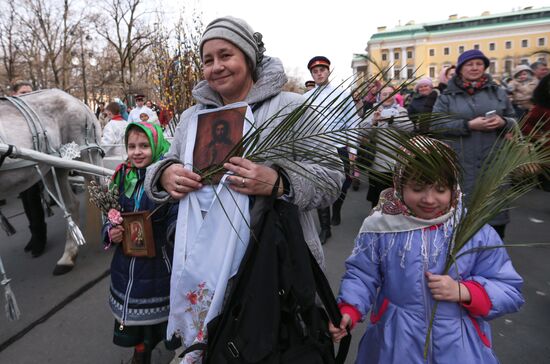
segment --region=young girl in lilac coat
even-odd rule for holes
[[[489,320],[504,314],[518,311],[524,301],[520,291],[522,279],[514,269],[505,248],[483,249],[483,247],[503,245],[494,229],[487,224],[477,232],[460,251],[481,248],[459,257],[447,275],[442,275],[454,226],[461,212],[461,196],[454,152],[448,151],[438,167],[439,174],[436,178],[425,176],[414,167],[398,162],[395,168],[394,187],[383,191],[378,205],[365,220],[356,239],[355,248],[346,262],[346,271],[342,280],[338,300],[343,317],[340,327],[329,326],[334,342],[346,335],[346,326],[353,327],[371,311],[370,324],[360,343],[356,363],[366,364],[375,363],[499,363],[493,351]],[[424,345],[435,301],[439,301],[426,359],[424,355]],[[422,144],[427,153],[441,153],[441,143],[424,137]]]

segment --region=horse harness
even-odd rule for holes
[[[8,168],[2,166],[6,157],[10,157],[15,149],[14,145],[8,144],[8,149],[5,154],[0,155],[0,171],[21,168],[29,166],[34,166],[42,181],[46,191],[61,209],[68,224],[68,229],[73,239],[77,245],[81,245],[85,244],[85,240],[79,228],[73,220],[65,204],[57,178],[56,171],[54,166],[49,166],[53,175],[53,184],[56,191],[51,191],[46,184],[44,175],[38,166],[36,161],[21,160],[10,164]],[[52,155],[53,154],[60,156],[60,152],[55,150],[50,144],[46,130],[38,115],[30,105],[21,98],[17,97],[0,97],[0,100],[6,100],[12,104],[23,116],[28,126],[32,136],[33,145],[33,149],[39,152]],[[85,144],[79,147],[80,151],[98,149],[103,157],[103,151],[97,142],[97,138],[92,144],[89,139],[90,125],[86,119],[85,130]],[[0,142],[7,144],[4,140],[0,137]],[[5,226],[3,226],[6,231],[8,231]]]
[[[51,146],[48,139],[47,132],[33,108],[21,98],[17,97],[7,97],[0,97],[0,100],[6,100],[16,108],[23,116],[29,128],[31,134],[33,145],[33,149],[37,151],[49,154],[55,154],[56,152]],[[10,169],[23,168],[21,167],[36,165],[36,162],[32,161],[22,160],[13,164],[8,168],[4,167],[3,170]],[[5,158],[10,156],[13,149],[13,147],[8,149],[7,153],[1,156],[0,161],[0,168],[2,164]],[[8,144],[3,140],[0,135],[0,142]]]
[[[6,97],[0,97],[0,101],[5,100],[12,104],[21,114],[24,118],[29,128],[31,134],[33,145],[33,149],[39,152],[58,156],[61,154],[53,148],[49,141],[47,131],[35,110],[22,98],[18,97]],[[12,163],[8,166],[2,167],[5,158],[10,156],[13,152],[14,146],[9,144],[0,137],[0,142],[9,145],[8,151],[0,156],[0,170],[10,170],[37,165],[37,161],[22,160]],[[104,152],[97,142],[97,137],[92,143],[90,140],[90,131],[93,130],[95,135],[95,131],[86,120],[85,131],[85,136],[84,145],[79,146],[80,151],[98,149],[103,156]]]

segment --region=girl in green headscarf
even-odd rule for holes
[[[113,210],[103,228],[103,235],[106,249],[113,244],[116,248],[111,265],[111,282],[109,302],[115,320],[113,341],[116,345],[135,348],[133,362],[150,363],[151,350],[165,337],[169,308],[169,297],[170,279],[173,250],[173,244],[167,242],[173,239],[177,214],[177,204],[168,204],[156,210],[157,206],[148,198],[143,189],[143,183],[147,166],[161,159],[169,147],[160,126],[144,122],[137,122],[128,124],[125,134],[125,144],[128,156],[128,160],[118,166],[112,178],[112,186],[118,190],[121,213],[128,212],[148,211],[147,215],[151,214],[154,250],[154,256],[138,256],[140,247],[145,250],[150,244],[144,226],[128,220],[125,229],[118,219],[117,212]],[[133,253],[124,254],[123,245],[133,246]]]
[[[125,169],[124,186],[124,193],[128,198],[133,194],[138,178],[138,169],[144,169],[149,165],[156,162],[162,158],[164,154],[168,151],[170,144],[164,137],[162,129],[157,125],[145,122],[133,122],[128,124],[125,133],[125,144],[128,155],[127,161],[119,165],[116,169],[115,173],[112,178],[112,183],[117,184],[120,178],[120,174],[121,170]],[[134,139],[141,135],[148,140],[149,146],[148,150],[146,149],[136,148],[136,144],[132,139],[132,144],[128,145],[130,134]],[[143,163],[141,160],[141,155],[135,153],[138,152],[145,152],[148,158]]]

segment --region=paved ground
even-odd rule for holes
[[[19,232],[10,238],[0,231],[0,253],[3,258],[22,312],[21,321],[8,322],[0,311],[0,363],[19,364],[49,363],[108,364],[127,363],[132,350],[116,347],[111,342],[113,320],[107,306],[108,278],[104,276],[109,267],[110,253],[104,252],[99,244],[91,238],[87,246],[81,249],[75,270],[64,276],[52,277],[51,272],[63,249],[64,224],[60,211],[56,210],[55,216],[48,218],[48,247],[43,257],[34,259],[23,252],[23,247],[29,238],[26,218],[22,215],[15,216],[22,210],[19,199],[11,199],[2,210]],[[515,266],[525,280],[523,292],[526,298],[526,304],[520,313],[493,321],[494,348],[503,364],[548,363],[550,359],[550,249],[515,248],[509,250]],[[344,207],[344,224],[333,229],[333,236],[325,246],[328,277],[336,292],[343,269],[343,262],[351,250],[356,233],[371,206],[364,199],[366,191],[363,187],[358,191],[351,191]],[[518,202],[518,208],[512,211],[513,221],[509,226],[507,242],[527,242],[550,241],[550,194],[536,190]],[[363,328],[359,326],[355,331],[348,363],[352,363]],[[154,363],[168,364],[171,354],[160,348],[154,354]]]

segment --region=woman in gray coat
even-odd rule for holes
[[[480,50],[467,50],[459,56],[455,76],[449,81],[448,86],[438,98],[432,112],[449,114],[449,117],[432,125],[431,129],[439,132],[458,154],[463,170],[463,180],[462,184],[467,200],[469,194],[473,191],[476,181],[482,170],[482,166],[490,155],[493,146],[502,142],[505,132],[515,126],[514,110],[504,90],[493,81],[491,76],[485,72],[491,62]],[[509,219],[508,212],[502,212],[490,223],[502,238]]]
[[[194,173],[187,163],[191,149],[193,126],[198,124],[198,114],[208,109],[217,108],[243,101],[249,105],[253,113],[254,126],[260,126],[275,115],[279,115],[276,123],[282,121],[282,117],[304,101],[301,95],[281,91],[287,80],[282,63],[278,59],[265,56],[260,33],[254,33],[248,24],[241,19],[226,17],[215,20],[208,25],[201,39],[201,56],[205,80],[200,82],[192,92],[198,104],[182,113],[171,147],[164,160],[151,166],[147,172],[146,191],[150,197],[159,202],[172,198],[180,201],[171,286],[171,308],[167,336],[179,336],[182,340],[184,348],[196,342],[204,342],[206,323],[219,311],[228,279],[238,266],[250,227],[241,220],[248,220],[252,229],[264,196],[269,196],[279,175],[284,182],[279,184],[278,196],[296,205],[300,211],[300,221],[307,244],[319,263],[323,264],[323,254],[314,223],[312,210],[332,204],[339,195],[344,179],[343,169],[333,168],[338,161],[335,155],[331,162],[332,168],[310,158],[294,160],[268,158],[269,163],[259,164],[245,158],[232,157],[223,167],[231,173],[219,184],[227,186],[233,194],[227,201],[243,202],[239,211],[231,215],[230,206],[213,211],[217,200],[221,200],[228,190],[221,187],[215,195],[208,192],[218,187],[206,186],[200,175]],[[206,229],[200,230],[216,216],[220,217]],[[233,248],[220,258],[220,252],[229,246]],[[259,138],[265,138],[270,130],[266,130]],[[190,236],[196,233],[201,237],[194,240]],[[221,265],[229,267],[227,271],[221,271]],[[187,362],[195,362],[195,358],[186,358]],[[238,239],[233,238],[238,231]],[[197,280],[195,287],[191,282]],[[198,256],[197,251],[204,251]],[[279,169],[272,168],[275,164]]]

